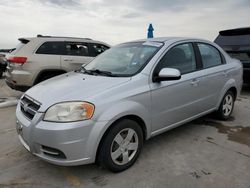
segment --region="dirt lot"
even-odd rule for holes
[[[134,166],[125,172],[115,174],[100,168],[95,165],[90,165],[74,167],[63,167],[52,165],[41,160],[27,152],[19,142],[15,128],[15,106],[0,108],[0,187],[71,187],[133,187],[187,187],[191,188],[200,187],[250,188],[250,100],[250,86],[245,86],[239,99],[237,99],[234,112],[232,118],[226,122],[216,121],[209,116],[199,119],[156,137],[146,142],[140,157]],[[21,93],[12,91],[5,85],[3,80],[0,80],[0,97],[19,97]]]

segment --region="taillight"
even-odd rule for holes
[[[27,61],[27,57],[17,57],[13,56],[15,57],[10,57],[6,60],[9,61],[11,63],[23,64]]]

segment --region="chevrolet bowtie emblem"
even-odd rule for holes
[[[24,111],[27,112],[29,105],[30,104],[24,104],[23,107]]]

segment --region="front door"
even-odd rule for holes
[[[196,74],[197,69],[197,65],[194,51],[192,43],[182,43],[184,44],[179,44],[171,48],[163,57],[156,66],[153,74],[157,75],[162,68],[174,68],[178,69],[181,73],[181,79],[173,81],[164,81],[157,83],[151,82],[150,85],[152,101],[152,128],[153,134],[165,129],[169,126],[175,124],[193,116],[199,113],[199,99],[202,97],[199,92],[199,79]]]

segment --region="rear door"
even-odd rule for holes
[[[64,49],[63,50],[64,45],[63,41],[48,41],[43,43],[42,43],[32,56],[31,56],[27,58],[31,60],[31,63],[27,63],[23,64],[26,66],[30,66],[27,68],[34,71],[36,68],[39,73],[41,70],[45,70],[56,69],[56,70],[60,69],[60,62],[61,54],[63,53]]]
[[[87,64],[95,57],[91,57],[90,54],[89,48],[89,44],[84,42],[75,42],[65,41],[65,51],[63,55],[61,57],[61,67],[66,70],[69,71],[80,69],[83,64]]]
[[[199,90],[200,94],[203,96],[200,100],[201,110],[204,111],[208,111],[214,109],[216,106],[222,90],[229,77],[231,67],[226,64],[224,56],[223,56],[217,48],[209,44],[205,43],[196,43],[196,48],[201,58],[203,68],[197,74],[197,76],[199,76],[200,83]]]

